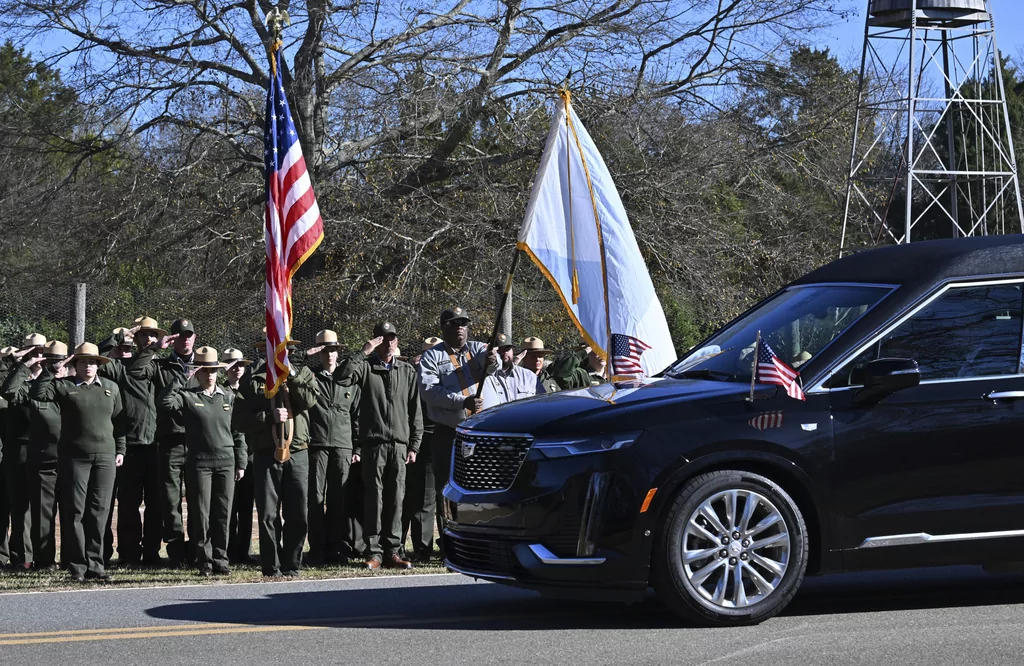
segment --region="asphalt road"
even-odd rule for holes
[[[118,590],[104,590],[0,595],[0,664],[85,664],[272,663],[300,659],[299,663],[419,664],[488,663],[567,664],[901,664],[1020,664],[1024,658],[1024,575],[992,575],[972,567],[924,571],[812,578],[784,615],[754,628],[700,629],[680,625],[654,598],[635,606],[546,600],[532,593],[449,575]]]

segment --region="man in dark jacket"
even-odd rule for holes
[[[161,481],[163,486],[161,495],[162,505],[162,530],[168,557],[173,568],[183,566],[190,558],[185,541],[185,533],[182,517],[182,488],[185,483],[186,441],[181,413],[161,411],[157,415],[156,441],[159,447]],[[194,378],[188,378],[188,364],[194,360],[194,349],[196,334],[192,320],[183,318],[173,322],[170,328],[170,337],[173,347],[170,356],[156,360],[157,367],[154,377],[155,389],[157,393],[169,386],[177,384],[191,389],[198,385]]]
[[[292,366],[289,376],[272,401],[265,396],[267,374],[265,366],[254,371],[249,380],[241,385],[243,399],[235,415],[238,429],[244,432],[249,445],[254,451],[253,467],[259,531],[261,569],[266,577],[297,576],[301,569],[301,557],[307,534],[309,469],[308,462],[309,427],[308,412],[317,402],[319,391],[315,377],[308,368]],[[275,459],[275,445],[273,429],[294,419],[294,430],[287,461],[279,462]],[[289,409],[283,406],[283,391],[288,391]],[[283,518],[283,529],[279,524]]]
[[[168,336],[150,317],[139,317],[133,329],[116,329],[112,338],[111,362],[100,368],[100,375],[116,382],[121,390],[125,411],[127,448],[124,463],[117,471],[116,489],[118,518],[117,535],[119,563],[123,566],[154,566],[160,563],[162,489],[160,473],[160,460],[155,442],[157,416],[154,379],[159,366],[152,360],[160,344],[167,344]],[[109,528],[113,515],[108,522],[107,545],[112,548],[112,535]],[[145,503],[144,521],[139,515]]]
[[[349,524],[346,519],[345,492],[353,456],[353,424],[357,413],[359,389],[353,386],[341,386],[335,382],[334,374],[337,367],[339,345],[336,333],[330,329],[318,332],[315,346],[306,351],[307,356],[316,356],[320,366],[315,373],[320,392],[317,402],[309,412],[310,427],[309,466],[309,551],[306,562],[313,566],[342,559]]]
[[[374,338],[366,343],[361,351],[350,357],[338,371],[339,383],[360,387],[359,435],[365,490],[365,511],[364,528],[366,568],[374,571],[382,566],[409,569],[412,563],[402,558],[401,518],[405,487],[405,466],[415,462],[422,438],[422,417],[415,367],[397,358],[398,340],[395,326],[389,322],[381,322],[374,327]]]
[[[251,554],[252,529],[255,504],[253,473],[253,452],[246,439],[246,464],[243,475],[235,482],[228,536],[228,554],[229,562],[245,564],[256,564],[259,560]],[[221,362],[225,364],[225,386],[231,389],[235,396],[235,410],[240,410],[239,401],[243,399],[241,395],[241,383],[249,380],[246,376],[253,361],[245,359],[242,350],[227,347],[221,354]]]

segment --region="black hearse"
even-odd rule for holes
[[[966,563],[985,564],[1024,559],[1024,344],[1022,337],[1023,236],[1000,236],[925,242],[868,251],[833,262],[794,282],[739,317],[654,379],[545,396],[488,410],[465,421],[456,441],[450,484],[444,489],[445,551],[450,570],[558,595],[640,599],[650,586],[679,615],[713,625],[757,623],[780,612],[795,594],[805,574]],[[751,385],[752,354],[758,330],[778,356],[799,370],[807,401],[795,400],[775,385]]]

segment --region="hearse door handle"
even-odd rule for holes
[[[1018,391],[995,391],[984,394],[983,398],[994,401],[1005,400],[1015,400],[1024,399],[1024,391],[1016,390]]]

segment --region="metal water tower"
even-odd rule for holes
[[[966,236],[1021,232],[1024,221],[1015,156],[993,18],[989,0],[869,0],[866,21],[855,129],[851,154],[841,245],[845,250],[853,229],[869,232],[871,243],[887,237],[900,244],[926,236]]]

